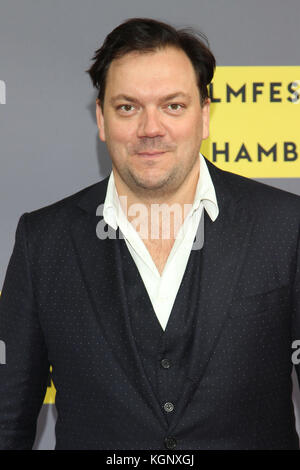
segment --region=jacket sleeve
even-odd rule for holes
[[[38,314],[31,277],[30,258],[28,248],[28,241],[26,227],[27,213],[23,213],[18,222],[15,237],[15,242],[6,273],[0,300],[0,337],[2,349],[2,361],[0,360],[0,450],[17,449],[32,449],[34,442],[38,415],[45,395],[49,370],[49,364],[47,356],[47,351],[41,327],[39,323]]]
[[[300,388],[300,228],[299,230],[298,247],[296,259],[296,271],[292,294],[293,298],[292,323],[292,347],[297,349],[292,349],[293,353],[292,354],[293,359],[294,357],[293,363],[294,363],[297,375],[299,388]]]

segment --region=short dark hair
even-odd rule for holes
[[[122,57],[126,54],[134,51],[143,52],[150,52],[170,46],[183,50],[191,61],[194,68],[197,79],[201,103],[201,106],[208,97],[208,91],[207,86],[212,80],[216,63],[215,58],[209,48],[208,41],[205,35],[191,28],[176,29],[167,23],[148,18],[131,18],[126,20],[109,33],[104,41],[103,45],[96,51],[94,56],[91,60],[95,61],[91,67],[86,72],[90,75],[93,85],[99,90],[98,97],[100,104],[103,110],[107,74],[110,65],[113,60]]]

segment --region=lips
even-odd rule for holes
[[[151,151],[153,152],[141,152],[137,154],[140,156],[153,156],[160,155],[166,152],[162,151],[153,151],[155,152]]]

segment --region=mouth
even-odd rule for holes
[[[149,152],[139,152],[137,155],[141,157],[158,157],[163,154],[167,152],[164,151],[153,151]]]

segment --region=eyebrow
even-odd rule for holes
[[[139,101],[135,98],[124,94],[120,94],[115,96],[110,99],[110,104],[114,104],[118,101],[123,100],[134,103],[138,103]],[[190,95],[180,91],[173,93],[165,96],[160,99],[160,101],[165,101],[173,99],[179,97],[190,99],[191,97]]]

